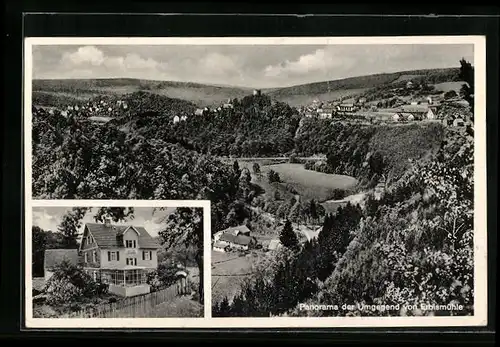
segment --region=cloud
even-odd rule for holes
[[[89,64],[95,66],[99,66],[103,64],[105,60],[105,57],[102,51],[93,46],[86,46],[80,47],[77,51],[69,53],[69,52],[63,54],[62,59],[63,62],[72,65],[80,65]]]
[[[89,68],[103,68],[109,70],[110,74],[126,72],[132,70],[150,70],[155,71],[158,69],[164,68],[163,64],[151,58],[143,58],[137,53],[128,53],[123,56],[111,55],[107,55],[100,49],[94,46],[86,46],[78,48],[76,51],[62,53],[61,63],[69,69],[73,68],[74,74],[82,74],[87,77]]]
[[[346,62],[338,59],[332,51],[322,48],[323,49],[318,49],[312,53],[302,55],[294,61],[287,60],[279,64],[273,65],[268,65],[264,70],[264,75],[267,77],[277,77],[291,75],[302,75],[314,72],[326,72],[331,69],[346,66]]]

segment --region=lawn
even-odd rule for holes
[[[281,164],[275,164],[263,167],[266,172],[271,169],[279,173],[281,180],[286,184],[292,185],[302,198],[307,200],[312,199],[321,202],[332,199],[334,189],[351,189],[357,184],[357,180],[354,178],[349,176],[323,173],[311,170],[307,170],[300,164],[283,163]]]
[[[204,309],[202,305],[195,301],[190,299],[189,297],[184,296],[182,297],[177,297],[171,301],[162,303],[154,307],[152,311],[148,312],[147,317],[150,318],[181,317],[203,317],[204,313]]]

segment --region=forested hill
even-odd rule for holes
[[[171,118],[155,116],[151,114],[146,122],[143,114],[139,114],[132,118],[117,119],[113,124],[128,129],[132,129],[147,138],[159,138],[171,142],[183,144],[202,153],[209,153],[222,156],[230,155],[239,156],[265,156],[285,154],[293,150],[295,133],[298,127],[300,120],[297,110],[282,102],[272,102],[268,96],[264,95],[258,96],[251,95],[238,100],[233,100],[233,108],[222,109],[218,114],[209,114],[201,116],[192,116],[185,122],[174,123]]]
[[[263,91],[273,98],[288,103],[293,106],[307,104],[313,101],[314,97],[323,100],[330,100],[362,94],[368,90],[385,86],[395,83],[410,81],[429,84],[436,84],[446,82],[453,82],[459,80],[459,68],[447,68],[443,69],[431,69],[404,71],[392,73],[385,73],[353,77],[342,79],[305,84],[288,87],[271,89]]]
[[[306,162],[306,168],[319,171],[353,176],[361,180],[364,184],[369,185],[384,176],[391,178],[400,176],[408,168],[408,159],[418,159],[428,155],[438,149],[443,139],[443,128],[441,124],[423,122],[404,125],[355,125],[318,119],[300,119],[297,111],[286,104],[272,101],[267,95],[257,96],[251,95],[240,100],[234,99],[234,109],[223,109],[220,113],[191,117],[185,122],[174,123],[171,118],[161,116],[155,113],[142,113],[129,118],[116,119],[112,124],[147,138],[155,138],[172,143],[180,144],[188,149],[219,156],[258,157],[291,155],[304,156],[324,155],[328,159],[324,162]]]

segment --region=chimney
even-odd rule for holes
[[[111,219],[109,218],[105,218],[104,221],[105,226],[107,227],[111,227]]]

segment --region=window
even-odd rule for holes
[[[88,261],[88,253],[85,252],[84,255],[84,262],[87,263]]]
[[[150,261],[148,260],[152,260],[152,251],[143,251],[143,260]]]
[[[93,278],[94,282],[97,281],[97,273],[95,270],[93,273]]]
[[[94,251],[92,253],[92,259],[94,263],[97,262],[97,253],[98,252]]]
[[[119,261],[119,251],[108,251],[108,261]]]
[[[136,266],[137,264],[137,258],[127,258],[126,261],[126,265],[132,265]]]
[[[126,248],[136,248],[135,245],[136,247],[135,242],[137,241],[133,240],[126,240]]]

